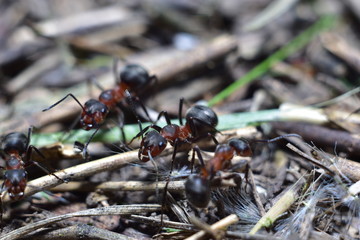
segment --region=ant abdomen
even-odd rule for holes
[[[216,114],[211,108],[201,105],[195,105],[188,110],[186,114],[186,121],[188,122],[192,121],[193,126],[195,129],[197,136],[203,136],[209,134],[207,133],[212,133],[216,132],[215,126],[216,127],[218,123],[218,118]]]
[[[27,149],[28,143],[28,139],[26,135],[22,133],[15,132],[7,134],[2,140],[2,144],[3,143],[1,147],[6,154],[8,154],[14,150],[20,154],[21,155],[25,153]]]
[[[185,190],[186,196],[189,202],[196,207],[201,208],[205,208],[209,204],[211,195],[210,186],[210,180],[209,180],[198,175],[190,175],[185,183]]]
[[[120,79],[121,83],[124,83],[128,86],[133,90],[136,90],[146,86],[153,77],[149,75],[148,71],[146,69],[139,65],[135,64],[129,64],[124,67],[120,74]],[[120,84],[120,82],[117,83]]]

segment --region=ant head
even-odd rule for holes
[[[234,138],[236,139],[230,139],[228,142],[229,146],[230,146],[235,149],[236,152],[238,156],[248,157],[252,156],[252,151],[250,146],[248,142],[244,139],[238,138]]]
[[[198,175],[190,175],[187,180],[185,184],[185,190],[186,196],[189,202],[196,207],[201,208],[203,208],[208,207],[207,206],[210,201],[210,197],[211,193],[210,188],[210,181],[206,178],[204,178]]]
[[[147,70],[141,66],[136,64],[130,64],[125,66],[122,70],[120,74],[120,80],[127,85],[133,90],[136,90],[148,85],[152,78],[151,75],[150,77]]]
[[[23,169],[17,169],[13,170],[9,170],[5,171],[4,176],[5,180],[4,184],[7,189],[8,192],[11,199],[19,199],[23,197],[26,186],[27,180],[27,174],[25,170]]]
[[[187,110],[186,119],[187,122],[192,121],[197,134],[200,136],[210,133],[216,132],[215,126],[216,127],[218,123],[218,118],[215,112],[210,108],[205,106],[200,105],[196,105]]]
[[[88,130],[95,128],[98,128],[100,124],[104,121],[109,111],[107,106],[101,102],[94,99],[89,99],[84,105],[84,110],[81,117],[80,122],[81,125],[83,129]]]
[[[4,138],[3,138],[1,147],[5,153],[9,154],[11,152],[15,151],[19,153],[21,155],[25,153],[27,149],[29,141],[29,140],[25,134],[16,132],[15,132],[7,134]]]
[[[141,143],[141,147],[139,151],[141,152],[142,156],[141,160],[144,162],[148,161],[150,158],[149,153],[151,157],[155,157],[159,155],[165,148],[167,144],[167,140],[163,137],[162,137],[158,131],[153,130],[148,132],[147,133]]]

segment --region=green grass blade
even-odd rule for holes
[[[209,106],[212,106],[219,102],[223,100],[234,92],[239,88],[248,83],[252,81],[266,73],[273,65],[280,61],[281,61],[296,52],[307,44],[311,40],[321,32],[329,29],[334,26],[337,21],[336,17],[327,15],[322,17],[315,23],[313,25],[291,41],[286,45],[277,51],[262,62],[242,77],[235,82],[230,85],[211,99],[208,103]]]
[[[277,109],[265,110],[254,112],[236,113],[219,116],[219,123],[217,127],[218,131],[240,128],[252,125],[257,125],[264,122],[277,121],[304,121],[319,124],[326,122],[326,116],[324,116],[321,109],[305,107],[294,107],[296,106],[285,109]],[[60,141],[64,143],[73,143],[76,141],[86,143],[93,131],[87,131],[80,129],[76,130],[73,130],[68,138],[61,140],[64,136],[64,132],[52,133],[33,134],[31,141],[32,144],[39,147]],[[120,130],[117,126],[111,129],[101,129],[98,134],[95,135],[93,142],[113,143],[120,141],[121,137]],[[139,128],[138,124],[129,124],[124,126],[124,129],[128,142],[139,132]],[[164,126],[166,122],[158,122],[158,126]],[[174,123],[179,123],[176,119],[171,121]],[[144,123],[143,127],[147,126],[150,123]]]

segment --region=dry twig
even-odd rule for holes
[[[161,205],[153,204],[141,204],[137,205],[116,205],[108,207],[98,208],[85,210],[53,217],[33,223],[17,229],[11,232],[6,234],[0,238],[0,240],[5,240],[10,239],[14,240],[23,237],[27,234],[32,232],[38,229],[45,227],[54,223],[74,217],[100,216],[105,215],[128,215],[132,214],[158,211],[161,209]]]

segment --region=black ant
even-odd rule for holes
[[[4,177],[4,181],[2,185],[2,189],[6,189],[11,199],[17,200],[23,197],[27,182],[27,173],[24,167],[34,164],[46,172],[50,173],[37,162],[30,160],[33,150],[42,157],[44,158],[43,154],[35,147],[29,144],[32,128],[29,128],[28,135],[27,137],[25,134],[16,132],[10,133],[3,137],[1,147],[2,152],[1,154],[6,162]],[[56,175],[51,174],[60,180]]]
[[[185,184],[185,192],[188,200],[196,207],[201,208],[205,208],[208,204],[210,200],[210,191],[211,193],[210,183],[213,178],[218,171],[225,169],[229,166],[231,161],[235,155],[243,157],[252,157],[252,150],[247,140],[240,138],[234,138],[236,139],[231,139],[225,144],[221,144],[217,145],[214,155],[205,165],[199,148],[195,148],[195,150],[202,166],[199,174],[194,174],[189,176]],[[284,138],[291,137],[295,137],[302,138],[297,134],[287,134],[268,140],[254,140],[260,142],[264,142],[269,143],[277,141]]]
[[[126,97],[132,99],[129,91],[136,92],[141,90],[151,82],[157,79],[155,75],[150,76],[146,69],[139,65],[133,64],[126,65],[118,75],[116,68],[117,62],[115,61],[113,72],[114,70],[116,81],[116,86],[112,89],[102,91],[98,99],[87,100],[83,106],[78,99],[74,95],[70,93],[58,101],[42,111],[47,111],[58,105],[59,103],[63,102],[66,98],[71,97],[79,104],[82,109],[80,120],[81,127],[85,130],[96,129],[88,141],[83,150],[86,153],[87,146],[99,129],[101,125],[105,120],[109,112]],[[144,106],[142,106],[146,114],[148,115]]]

